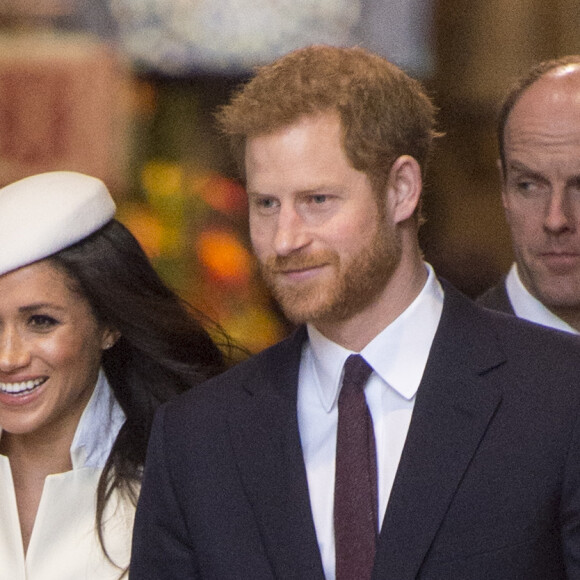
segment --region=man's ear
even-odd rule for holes
[[[501,190],[502,202],[503,207],[506,208],[506,180],[505,169],[503,165],[502,161],[499,157],[496,162],[496,166],[498,170]]]
[[[416,159],[408,155],[403,155],[396,159],[391,168],[387,187],[388,189],[386,199],[388,206],[388,211],[395,223],[400,223],[412,217],[419,203],[422,191],[422,180],[421,169]]]

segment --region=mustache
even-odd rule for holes
[[[296,270],[301,270],[315,267],[334,262],[336,259],[334,252],[330,251],[322,251],[312,254],[292,254],[285,256],[273,256],[267,259],[262,265],[263,269],[271,273],[275,273]]]

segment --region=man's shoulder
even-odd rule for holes
[[[538,357],[541,352],[555,360],[564,360],[567,355],[571,356],[580,371],[580,337],[578,336],[522,319],[501,309],[492,309],[483,304],[479,300],[473,301],[461,294],[453,287],[447,286],[445,290],[448,303],[447,311],[451,314],[446,317],[451,330],[458,332],[458,328],[465,329],[462,335],[469,340],[481,342],[488,342],[492,341],[506,353],[514,353],[526,359]]]
[[[495,332],[501,342],[512,345],[516,348],[524,344],[533,345],[539,348],[570,349],[576,352],[580,359],[580,336],[546,326],[497,310],[493,310],[483,307],[482,309],[492,322]],[[554,357],[559,353],[553,352]]]
[[[468,376],[475,371],[481,384],[503,393],[505,400],[517,406],[517,401],[526,400],[529,405],[547,409],[558,409],[553,412],[559,416],[572,416],[580,411],[580,390],[577,385],[580,372],[580,337],[531,322],[506,313],[485,308],[461,295],[455,290],[446,288],[447,312],[442,315],[438,337],[431,350],[431,367],[438,376]]]
[[[162,405],[156,413],[156,422],[166,441],[178,441],[181,448],[186,444],[191,453],[204,453],[209,449],[220,449],[231,427],[239,424],[250,425],[254,422],[269,422],[295,408],[299,368],[302,346],[306,332],[299,329],[286,339],[239,363],[222,373],[192,388]]]
[[[298,375],[302,346],[306,337],[306,328],[300,327],[283,340],[236,364],[224,372],[189,390],[176,398],[168,406],[176,408],[203,403],[209,404],[224,403],[230,404],[238,397],[269,389],[282,388],[281,382],[288,383],[291,377]]]
[[[500,334],[505,336],[505,340],[511,340],[512,334],[516,334],[523,337],[527,337],[542,344],[547,345],[546,341],[562,342],[579,351],[580,336],[550,326],[525,319],[516,316],[506,288],[506,275],[496,284],[474,300],[476,305],[485,311],[485,315],[490,317]]]

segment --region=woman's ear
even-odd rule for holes
[[[386,198],[388,205],[388,211],[395,223],[400,223],[412,217],[419,204],[422,191],[422,180],[421,169],[416,159],[408,155],[403,155],[396,159],[391,168],[387,187],[388,189]]]
[[[102,341],[101,346],[102,350],[107,350],[111,348],[117,341],[120,338],[121,334],[117,329],[107,328],[103,333]]]

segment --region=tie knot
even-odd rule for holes
[[[344,366],[343,389],[345,388],[353,389],[353,388],[362,390],[372,372],[372,369],[362,356],[357,354],[358,355],[350,355],[347,359]]]

